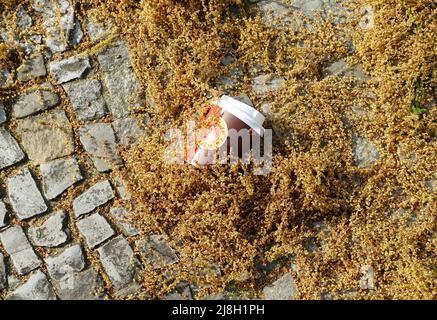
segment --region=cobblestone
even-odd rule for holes
[[[62,84],[72,80],[78,79],[83,77],[86,73],[91,68],[88,56],[74,56],[64,60],[51,62],[49,66],[50,72],[58,84]]]
[[[67,215],[62,209],[54,214],[49,218],[39,227],[33,227],[29,228],[28,233],[29,238],[32,243],[36,246],[43,247],[51,247],[49,248],[57,247],[65,243],[69,238],[69,232],[66,228],[66,223]]]
[[[132,69],[131,68],[127,68],[107,73],[102,77],[108,92],[106,99],[109,108],[112,114],[116,118],[120,118],[128,116],[131,113],[132,109],[141,105],[140,92],[140,85]]]
[[[116,290],[124,289],[133,283],[136,274],[137,264],[133,251],[126,239],[121,236],[118,236],[107,243],[100,248],[98,250],[102,264],[107,274]]]
[[[51,161],[41,165],[40,169],[43,181],[43,187],[44,193],[47,199],[52,200],[54,199],[66,191],[67,189],[83,179],[79,166],[75,158],[71,158],[69,159],[63,159]]]
[[[114,166],[121,164],[121,160],[116,151],[116,138],[113,129],[110,124],[102,123],[93,123],[80,128],[79,131],[80,140],[84,148],[90,156],[96,168],[100,172],[106,172],[112,170]]]
[[[139,250],[142,258],[145,263],[150,266],[154,269],[159,269],[172,264],[177,263],[178,259],[172,248],[168,244],[164,236],[160,235],[151,235],[148,240],[140,240],[136,241],[136,246]]]
[[[23,147],[29,157],[36,165],[72,154],[75,150],[72,127],[66,115],[65,111],[61,110],[54,110],[43,115],[34,116],[24,119],[18,120],[17,130],[21,138]]]
[[[4,202],[0,200],[0,229],[8,225],[9,219],[9,213]]]
[[[91,212],[98,207],[105,204],[109,201],[114,198],[114,194],[111,186],[109,181],[105,180],[96,184],[83,193],[79,196],[73,201],[73,208],[75,215],[77,218],[83,215]]]
[[[138,139],[145,136],[146,132],[145,131],[145,123],[142,124],[139,119],[135,118],[125,118],[123,119],[119,119],[113,122],[113,127],[119,142],[121,144],[125,146],[129,146],[137,142]]]
[[[361,136],[357,134],[353,134],[353,144],[352,148],[355,164],[359,167],[364,168],[369,167],[375,163],[380,158],[380,154],[375,144],[366,138]]]
[[[46,212],[48,208],[29,170],[25,169],[15,175],[8,178],[7,183],[8,193],[10,202],[14,211],[20,220],[25,220]]]
[[[96,213],[84,218],[77,222],[77,227],[79,231],[84,237],[88,246],[91,248],[94,248],[102,243],[108,239],[115,234],[114,230],[112,228],[104,217]]]
[[[115,221],[117,225],[122,231],[125,236],[130,237],[135,236],[139,234],[139,232],[129,221],[129,213],[127,209],[123,207],[112,207],[110,210],[110,214],[111,216]]]
[[[0,124],[2,124],[6,122],[7,120],[7,115],[3,104],[1,102],[0,104]]]
[[[43,272],[39,270],[32,274],[26,283],[19,287],[6,298],[9,300],[56,300],[56,296],[50,283],[47,277]]]
[[[59,103],[59,97],[54,91],[53,86],[49,83],[44,83],[39,89],[26,94],[22,95],[13,106],[13,113],[16,118],[23,118],[28,116],[55,106]]]
[[[13,226],[5,230],[0,233],[0,239],[2,243],[4,248],[9,255],[16,270],[20,275],[24,275],[37,268],[43,263],[38,256],[37,256],[29,242],[23,230],[20,226]]]
[[[81,245],[76,244],[67,248],[61,253],[55,256],[51,256],[46,258],[45,262],[47,266],[48,271],[51,278],[56,281],[60,281],[66,277],[72,274],[82,271],[86,267],[85,259]]]
[[[23,63],[17,70],[17,79],[21,82],[26,82],[36,78],[45,76],[47,73],[44,61],[42,54],[36,54],[36,55]]]
[[[87,121],[99,119],[105,115],[106,111],[106,105],[102,95],[102,86],[99,80],[93,79],[87,79],[85,80],[80,80],[64,84],[63,86],[69,97],[75,110],[77,118],[80,120]]]
[[[264,288],[263,290],[264,296],[266,300],[291,300],[295,299],[298,293],[297,288],[295,282],[293,278],[290,274],[286,274],[276,281],[271,285]]]
[[[0,251],[0,293],[5,287],[6,289],[7,283],[6,265],[5,262],[4,256]]]
[[[0,150],[3,150],[0,154],[0,170],[6,168],[19,162],[24,159],[25,155],[16,140],[9,131],[2,127],[0,127]]]

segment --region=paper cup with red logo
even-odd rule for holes
[[[199,134],[196,137],[195,150],[188,157],[190,163],[194,165],[203,165],[216,163],[218,153],[224,153],[228,156],[244,157],[246,153],[250,152],[253,139],[260,139],[264,134],[264,130],[263,125],[266,117],[252,107],[235,99],[225,95],[218,100],[212,102],[210,107],[202,122],[202,127]],[[231,151],[231,145],[235,146]]]

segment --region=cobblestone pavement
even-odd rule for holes
[[[75,49],[85,39],[96,42],[108,35],[109,28],[87,19],[81,23],[68,0],[35,0],[32,7],[20,7],[16,13],[17,23],[24,30],[33,30],[33,19],[43,19],[43,34],[36,32],[28,39],[1,29],[2,40],[19,43],[30,57],[18,70],[15,78],[22,83],[29,83],[28,89],[12,100],[0,105],[0,181],[3,186],[0,191],[0,297],[6,299],[96,299],[124,297],[141,289],[136,280],[140,270],[147,264],[158,270],[164,264],[177,263],[177,257],[163,235],[140,236],[134,225],[128,221],[129,213],[122,203],[130,198],[113,168],[123,164],[116,147],[133,143],[147,132],[147,115],[133,114],[131,110],[144,102],[139,82],[133,70],[127,45],[121,38],[116,37],[100,51],[79,52]],[[295,1],[293,7],[278,1],[252,1],[268,23],[274,18],[280,18],[283,23],[292,23],[286,19],[290,10],[297,10],[310,17],[316,13],[325,14],[329,11],[337,13],[339,18],[349,13],[330,0]],[[379,159],[380,153],[374,143],[356,132],[353,147],[357,167],[370,166]],[[286,274],[264,289],[264,297],[274,299],[291,299],[298,291],[292,275]],[[260,96],[280,88],[285,80],[278,75],[258,74],[253,79],[253,91]],[[366,77],[358,67],[351,68],[343,59],[331,65],[324,71],[325,75],[342,74],[366,81]],[[169,299],[192,298],[192,288],[185,286],[169,295]],[[373,286],[372,268],[364,265],[362,286]],[[0,70],[0,84],[5,87],[11,82],[11,70]],[[231,78],[222,78],[220,86],[232,86]]]

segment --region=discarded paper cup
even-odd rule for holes
[[[225,95],[217,101],[212,102],[211,106],[203,121],[202,132],[197,138],[195,152],[190,162],[193,164],[211,164],[215,162],[217,156],[217,152],[225,152],[227,156],[236,156],[240,158],[244,157],[252,148],[253,139],[260,139],[264,134],[263,124],[265,120],[264,116],[252,107],[235,99]],[[237,141],[237,146],[232,150],[232,143]]]

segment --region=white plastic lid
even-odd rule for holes
[[[232,114],[238,118],[252,128],[258,135],[263,136],[264,132],[263,124],[265,120],[265,116],[252,107],[235,99],[225,95],[223,95],[218,102],[218,105],[224,110]]]

